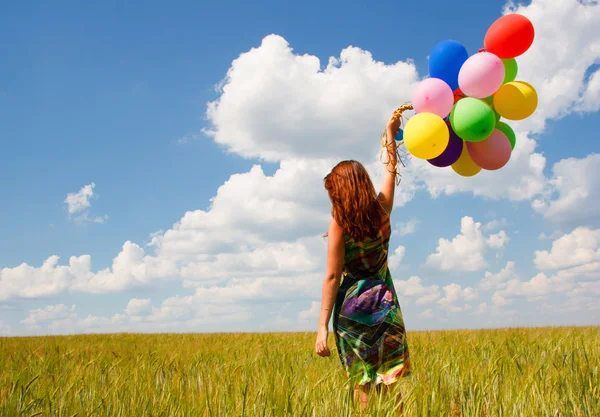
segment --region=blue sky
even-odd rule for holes
[[[58,5],[3,5],[0,19],[0,180],[3,202],[0,215],[0,334],[74,333],[92,331],[182,331],[314,329],[324,265],[324,246],[317,233],[326,226],[328,200],[318,181],[335,160],[355,156],[376,171],[377,135],[394,106],[406,101],[419,79],[427,75],[427,56],[436,43],[447,38],[460,40],[472,54],[479,49],[488,26],[503,13],[505,2],[381,2],[213,3],[105,2],[91,6],[69,1]],[[393,237],[391,251],[401,245],[402,258],[394,274],[409,329],[519,325],[599,324],[600,314],[593,304],[600,294],[600,217],[594,210],[600,200],[597,130],[600,104],[599,45],[600,6],[569,1],[534,0],[518,9],[536,24],[536,42],[520,61],[520,73],[538,89],[541,104],[532,120],[515,125],[521,139],[517,154],[505,169],[469,181],[412,164],[400,188],[407,201],[398,202],[392,222],[415,224],[413,233]],[[68,265],[70,256],[90,255],[91,271],[39,268],[53,254],[60,258],[56,265]],[[293,75],[311,71],[310,57],[319,58],[321,71],[346,49],[346,64],[332,65],[330,81],[313,81],[324,74]],[[127,241],[140,246],[146,261],[127,252],[125,267],[111,265]],[[92,183],[91,195],[69,215],[66,198]],[[516,269],[487,290],[481,284],[486,272],[496,274],[513,261]],[[111,267],[110,283],[91,275]],[[469,260],[447,266],[442,261],[463,256]],[[191,226],[181,219],[187,214],[198,217]],[[574,16],[569,22],[558,18],[562,12]],[[318,116],[311,112],[316,104],[324,107]],[[493,234],[503,243],[486,244]],[[450,250],[438,241],[448,239]],[[560,255],[567,248],[575,256]]]

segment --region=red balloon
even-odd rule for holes
[[[522,54],[527,51],[533,42],[535,33],[533,25],[529,19],[522,15],[518,14],[510,14],[501,17],[491,25],[486,34],[484,41],[485,49],[502,59],[514,58]]]
[[[454,90],[453,95],[454,93],[454,103],[458,102],[461,99],[465,96],[464,94],[460,88]]]

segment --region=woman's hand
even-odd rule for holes
[[[325,326],[320,326],[319,328],[315,345],[315,352],[320,356],[325,357],[330,356],[330,351],[328,347],[327,341],[328,337],[328,328]]]

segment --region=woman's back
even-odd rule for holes
[[[360,241],[356,241],[345,232],[344,235],[345,246],[344,267],[344,274],[357,279],[381,278],[387,271],[387,263],[389,243],[391,233],[389,213],[385,212],[382,217],[381,224],[376,236],[372,238],[368,237]]]

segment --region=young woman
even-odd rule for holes
[[[389,163],[384,175],[381,191],[377,194],[365,168],[358,161],[342,161],[325,178],[325,186],[332,204],[332,215],[328,231],[328,252],[327,269],[322,289],[322,301],[315,350],[320,356],[330,356],[327,342],[329,321],[333,313],[333,330],[339,356],[350,381],[354,387],[354,399],[359,401],[364,411],[368,401],[368,394],[373,386],[388,386],[402,377],[410,374],[409,353],[404,324],[398,299],[387,263],[390,234],[390,215],[393,205],[395,185],[395,169],[397,161],[395,139],[400,123],[397,117],[392,116],[386,127],[386,145]]]

